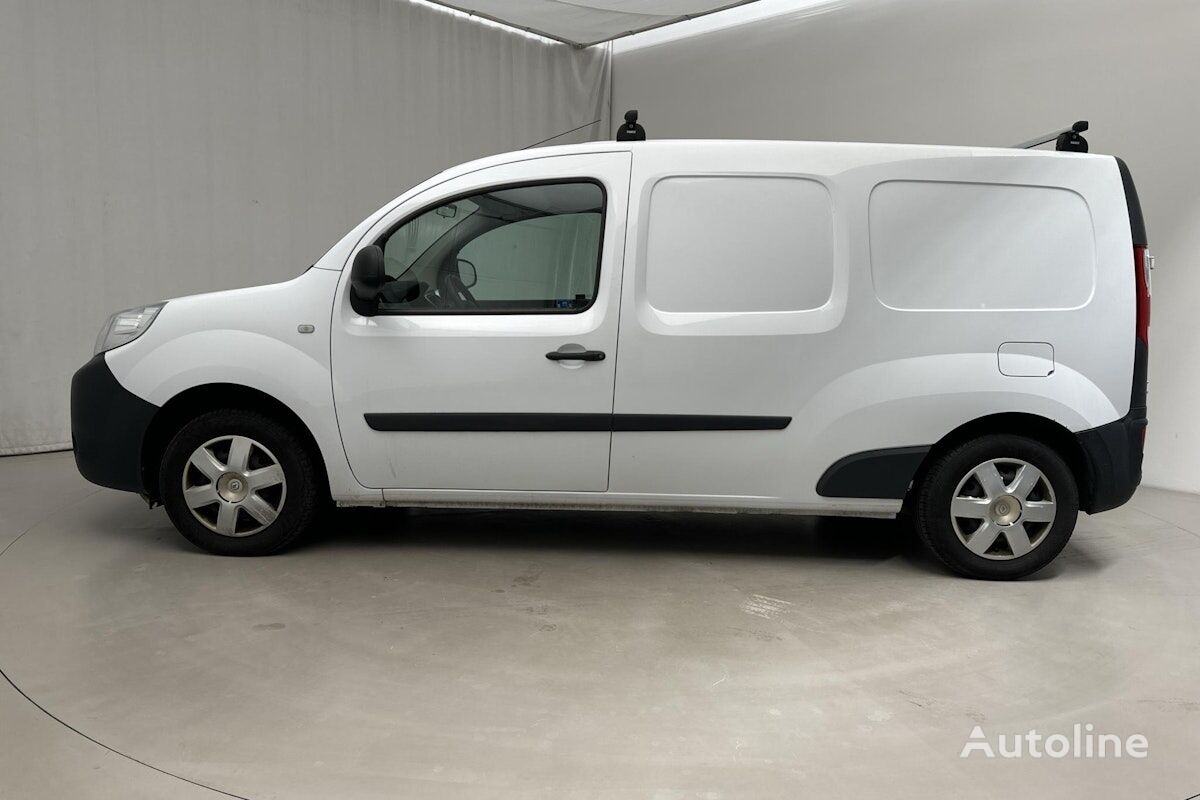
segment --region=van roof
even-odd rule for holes
[[[684,150],[701,157],[710,156],[726,162],[741,155],[759,155],[770,152],[782,155],[841,156],[866,162],[888,159],[946,156],[979,156],[1046,159],[1083,159],[1110,158],[1104,155],[1004,147],[985,147],[953,145],[776,140],[663,139],[659,140],[629,142],[601,141],[539,147],[496,154],[460,164],[443,172],[443,176],[468,172],[489,166],[560,155],[608,152],[635,152],[648,155],[674,153]]]

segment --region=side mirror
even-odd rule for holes
[[[477,283],[477,271],[475,266],[472,262],[459,258],[457,261],[457,265],[459,277],[464,287],[469,289]]]
[[[384,259],[382,249],[374,244],[361,249],[356,255],[352,265],[350,281],[350,298],[352,307],[356,313],[365,316],[374,316],[378,309],[379,294],[385,282]]]

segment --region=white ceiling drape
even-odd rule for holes
[[[753,0],[425,0],[578,46],[587,46],[748,3]]]

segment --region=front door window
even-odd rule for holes
[[[579,181],[497,188],[439,204],[409,219],[386,236],[382,244],[388,281],[383,290],[379,310],[381,314],[450,313],[575,313],[588,308],[594,300],[598,283],[600,246],[603,225],[604,191],[597,183]]]

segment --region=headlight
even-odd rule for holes
[[[166,302],[153,305],[137,307],[112,314],[105,323],[97,338],[94,350],[94,355],[102,353],[134,340],[146,331],[164,306]]]

